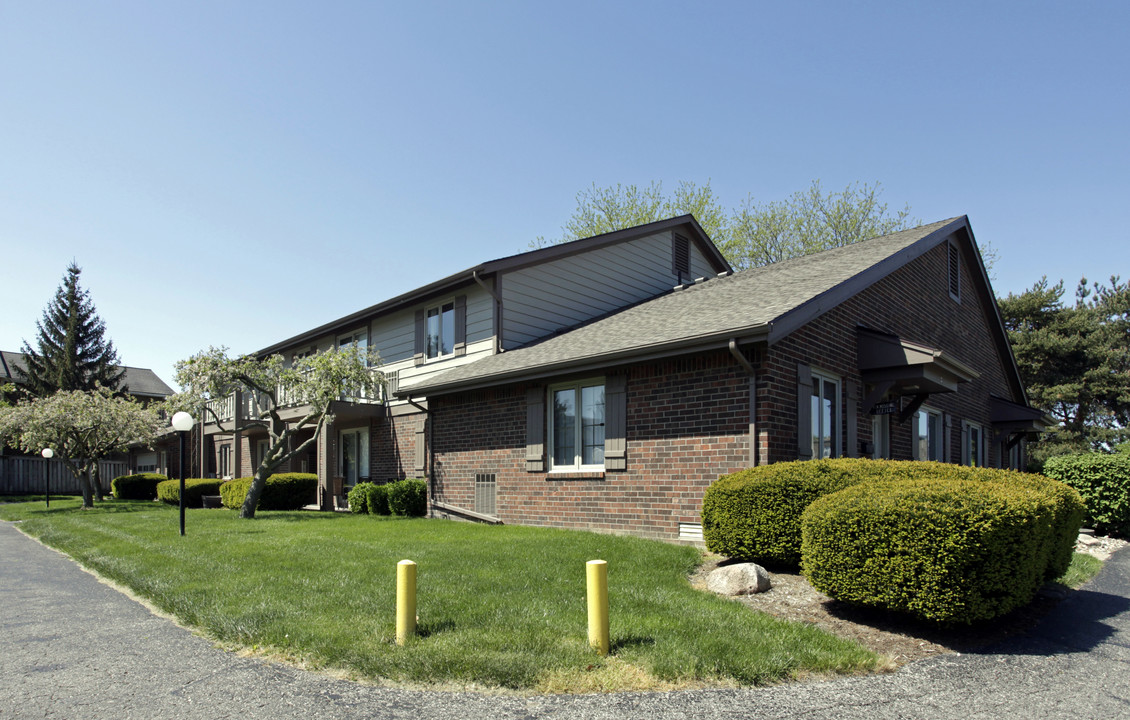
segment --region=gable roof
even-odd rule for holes
[[[717,272],[729,272],[732,268],[693,216],[689,214],[634,227],[554,245],[485,262],[337,319],[257,351],[254,355],[263,357],[338,331],[350,329],[362,320],[372,316],[399,310],[474,282],[478,278],[531,266],[670,230],[680,230],[688,235]]]
[[[137,397],[152,398],[162,398],[174,394],[174,390],[165,383],[150,369],[120,366],[126,371],[121,383],[130,395]],[[10,382],[21,384],[25,381],[20,374],[26,367],[24,354],[18,352],[0,351],[0,382]]]
[[[631,306],[558,334],[516,349],[483,358],[400,389],[396,394],[402,397],[432,395],[512,381],[546,377],[565,372],[579,372],[658,357],[727,346],[732,339],[740,343],[762,340],[771,344],[953,236],[967,246],[966,257],[978,261],[969,265],[976,279],[980,274],[978,293],[997,309],[966,218],[962,216],[810,255],[711,279]],[[1011,363],[1013,389],[1023,398],[1023,389],[998,313],[994,341]]]

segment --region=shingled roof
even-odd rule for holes
[[[125,371],[122,382],[122,386],[128,389],[128,393],[136,397],[147,398],[163,398],[174,394],[174,390],[165,383],[150,369],[123,366]],[[25,368],[25,354],[16,352],[0,351],[0,382],[24,383],[23,377],[18,373]]]
[[[576,372],[684,352],[726,346],[731,339],[743,342],[763,340],[772,343],[946,240],[961,229],[971,241],[967,217],[961,216],[815,254],[719,277],[661,295],[520,348],[487,357],[402,388],[396,393],[401,397],[434,395],[519,380],[545,377],[567,371]]]

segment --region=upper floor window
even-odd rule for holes
[[[840,413],[839,388],[839,379],[813,371],[812,376],[811,414],[812,438],[812,459],[840,457],[841,452],[838,428]]]
[[[551,445],[549,456],[552,460],[551,470],[574,469],[603,469],[605,441],[605,388],[603,379],[595,379],[550,387],[549,436]]]
[[[942,426],[941,415],[935,411],[924,408],[916,412],[912,424],[912,453],[915,460],[928,461],[942,461]]]
[[[449,302],[440,306],[429,309],[426,316],[426,358],[430,359],[453,354],[455,341],[455,302]]]
[[[367,364],[368,358],[367,332],[364,330],[358,330],[347,335],[339,336],[337,344],[338,349],[344,349],[355,344]]]

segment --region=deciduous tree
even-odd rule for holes
[[[51,447],[56,455],[79,480],[83,498],[83,507],[88,508],[102,499],[101,485],[97,477],[98,461],[112,454],[126,451],[132,445],[152,443],[164,425],[154,407],[146,407],[131,398],[116,395],[105,389],[97,388],[91,391],[60,391],[48,397],[24,400],[13,406],[0,408],[0,439],[27,452],[37,453],[44,448]]]
[[[225,398],[237,390],[254,394],[257,411],[243,427],[264,427],[269,437],[269,448],[255,471],[250,489],[240,512],[240,517],[253,518],[268,477],[283,463],[309,449],[317,440],[327,423],[332,421],[332,403],[336,401],[375,396],[384,382],[383,374],[374,369],[380,359],[374,351],[366,353],[355,346],[295,359],[290,365],[279,354],[259,359],[252,356],[229,357],[226,348],[210,348],[176,364],[176,380],[183,390],[168,401],[172,410],[184,409],[228,431],[235,430],[235,420],[222,418],[206,400]],[[286,405],[303,407],[306,411],[302,418],[284,420],[280,411]],[[313,436],[290,448],[290,439],[306,428],[313,428]]]
[[[22,351],[25,355],[25,368],[17,370],[23,378],[30,393],[44,398],[59,390],[75,390],[92,391],[99,387],[114,390],[118,390],[125,371],[119,365],[118,357],[111,341],[105,337],[105,324],[97,314],[88,291],[81,287],[79,281],[81,269],[72,262],[54,298],[44,312],[42,320],[37,322],[37,340],[35,349],[25,340]]]

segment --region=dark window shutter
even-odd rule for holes
[[[426,312],[422,309],[415,312],[415,329],[414,352],[413,360],[415,365],[420,365],[424,362],[425,356],[426,334]]]
[[[854,458],[859,456],[859,451],[857,438],[858,402],[859,391],[857,383],[850,381],[845,381],[846,397],[845,410],[846,416],[847,438],[844,456]]]
[[[626,470],[626,391],[627,379],[625,375],[616,375],[605,378],[605,440],[604,465],[606,470],[617,471]]]
[[[527,389],[526,399],[527,403],[526,468],[527,472],[545,472],[545,425],[546,421],[545,392],[542,387],[532,387]]]
[[[467,297],[464,294],[455,298],[454,305],[454,356],[464,356],[466,352]]]
[[[946,412],[943,416],[942,428],[943,452],[942,461],[948,463],[953,462],[952,457],[952,443],[951,439],[952,433],[952,416]]]
[[[414,469],[417,476],[422,476],[426,473],[427,465],[426,459],[427,455],[426,450],[426,425],[427,421],[425,417],[421,421],[415,435],[414,458]]]
[[[812,425],[811,408],[813,388],[811,370],[807,364],[798,363],[797,374],[797,454],[798,460],[807,460],[812,458]]]

